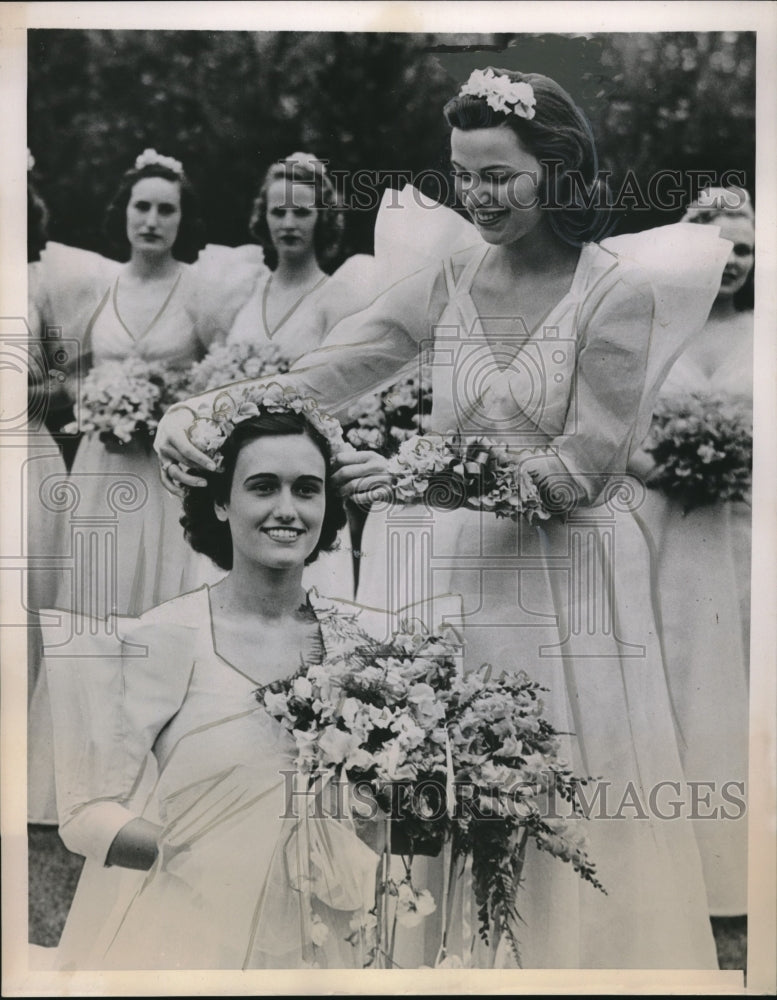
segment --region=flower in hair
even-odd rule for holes
[[[218,394],[213,403],[211,416],[197,416],[188,431],[188,436],[191,443],[210,457],[219,469],[223,459],[221,449],[237,425],[250,418],[259,415],[261,411],[274,413],[291,412],[302,416],[327,442],[333,457],[345,447],[341,426],[337,420],[320,409],[315,399],[303,396],[293,387],[282,385],[276,382],[258,388],[251,386],[240,388],[239,384]]]
[[[486,103],[495,111],[507,114],[513,113],[528,120],[534,118],[536,101],[532,86],[525,82],[515,82],[505,75],[497,75],[491,68],[484,70],[477,69],[472,72],[468,80],[460,89],[460,95],[468,95],[485,99]]]
[[[171,157],[160,154],[155,149],[147,148],[136,158],[135,165],[135,169],[139,170],[147,166],[159,166],[164,167],[181,176],[183,175],[183,166],[181,162]]]

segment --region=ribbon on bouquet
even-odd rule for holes
[[[325,923],[313,915],[315,900],[334,910],[366,915],[373,905],[377,854],[356,835],[349,814],[338,815],[343,803],[340,791],[327,778],[311,792],[307,774],[296,772],[293,779],[294,803],[303,803],[299,816],[285,820],[288,825],[279,838],[262,895],[257,907],[252,934],[253,947],[264,949],[269,941],[287,945],[298,938],[303,962],[311,964],[316,960],[315,950],[324,940],[328,927],[319,940],[314,933],[314,925]],[[327,788],[335,792],[334,815],[322,809],[322,796]]]

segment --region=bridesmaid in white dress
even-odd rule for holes
[[[617,480],[646,430],[658,387],[689,336],[702,327],[717,290],[729,245],[701,227],[678,226],[605,243],[586,242],[601,234],[596,212],[577,203],[567,172],[547,168],[560,158],[591,186],[598,168],[590,128],[568,95],[546,76],[477,70],[445,111],[452,130],[452,156],[464,203],[481,238],[475,247],[397,283],[363,313],[339,323],[320,350],[301,360],[285,379],[337,411],[418,356],[419,347],[433,345],[433,428],[505,438],[559,516],[538,524],[518,523],[467,510],[435,514],[421,507],[409,511],[421,561],[398,560],[398,580],[419,577],[414,594],[462,593],[469,661],[522,668],[546,685],[548,713],[558,729],[570,733],[569,756],[575,771],[603,778],[587,829],[592,853],[608,897],[577,883],[573,874],[530,851],[517,906],[524,920],[520,932],[523,967],[714,968],[717,964],[698,849],[687,811],[687,794],[653,611],[648,547]],[[208,464],[185,436],[191,415],[173,409],[162,421],[155,445],[167,467],[166,481],[174,487],[197,481],[185,466]],[[463,908],[448,945],[466,964],[481,961],[472,949],[472,924]],[[431,932],[409,943],[404,964],[433,963],[440,937]],[[346,492],[363,492],[382,479],[363,476],[363,467],[345,466],[339,478]],[[668,819],[665,782],[676,782],[680,819]],[[386,595],[394,578],[388,559],[371,571]],[[434,225],[434,213],[424,212],[426,227]]]
[[[329,816],[325,797],[299,793],[289,799],[296,750],[290,734],[267,713],[256,689],[294,674],[302,662],[324,662],[360,638],[334,603],[302,588],[303,565],[333,544],[345,518],[342,501],[331,484],[333,439],[317,418],[276,407],[239,422],[222,449],[225,465],[203,497],[187,502],[187,527],[194,544],[230,570],[222,581],[170,600],[137,619],[119,618],[108,629],[93,621],[81,628],[71,615],[47,632],[62,840],[88,860],[52,966],[61,969],[234,969],[362,966],[368,953],[350,921],[362,924],[374,903],[377,854],[357,837],[353,822],[340,810]],[[158,765],[158,779],[146,797],[137,792],[151,755]]]
[[[685,512],[681,503],[657,490],[649,490],[644,508],[645,519],[655,539],[658,556],[658,589],[670,688],[678,714],[682,758],[687,778],[714,786],[717,802],[722,788],[728,787],[731,800],[714,818],[707,807],[696,824],[712,916],[733,916],[747,913],[747,827],[744,804],[748,753],[748,657],[750,573],[750,506],[743,501],[714,503]],[[735,401],[752,414],[753,311],[737,309],[735,304],[749,278],[754,262],[754,222],[752,208],[744,190],[731,188],[706,191],[686,212],[687,221],[716,225],[733,246],[709,320],[674,365],[660,393],[666,401],[692,393]],[[653,462],[646,452],[635,455],[634,469],[649,477]]]

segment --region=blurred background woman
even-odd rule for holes
[[[687,779],[710,783],[718,795],[725,786],[736,801],[729,803],[725,816],[699,818],[695,824],[703,862],[711,915],[738,916],[747,911],[747,829],[744,806],[748,753],[748,687],[750,575],[750,507],[748,501],[719,500],[689,507],[680,499],[657,488],[648,490],[643,512],[658,549],[658,583],[668,680],[680,727],[680,746]],[[752,284],[754,259],[754,214],[748,194],[740,188],[711,188],[690,205],[683,221],[717,226],[732,247],[708,321],[674,365],[661,390],[660,402],[671,407],[695,395],[708,409],[735,406],[752,428],[753,358]],[[655,470],[651,455],[642,450],[631,466],[650,482]]]

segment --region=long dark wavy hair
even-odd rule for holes
[[[612,224],[607,204],[606,187],[598,174],[598,159],[593,132],[585,116],[566,91],[550,78],[540,74],[524,73],[489,67],[495,75],[507,77],[511,82],[531,84],[536,101],[534,117],[530,119],[492,109],[484,97],[458,94],[445,105],[443,112],[449,127],[465,130],[502,127],[510,128],[527,151],[544,167],[539,194],[551,228],[564,242],[577,246],[600,239],[610,231]],[[585,193],[569,177],[571,171],[577,172],[584,183]]]

